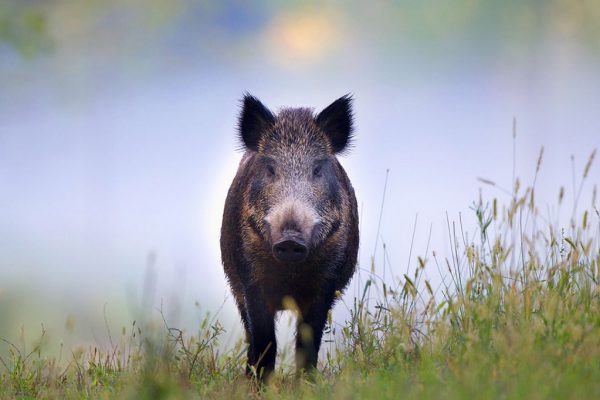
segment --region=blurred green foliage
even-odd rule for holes
[[[9,2],[7,3],[0,3],[0,45],[4,44],[15,50],[22,56],[26,58],[31,58],[49,49],[51,41],[48,32],[47,18],[41,9],[32,6],[25,2]]]

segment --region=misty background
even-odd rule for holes
[[[356,138],[354,150],[340,159],[355,187],[361,215],[360,281],[357,274],[345,295],[349,302],[364,283],[373,262],[377,274],[391,281],[414,269],[416,257],[449,256],[446,220],[457,221],[460,215],[469,233],[475,230],[475,216],[470,207],[480,196],[508,203],[511,196],[476,179],[482,176],[510,190],[514,165],[523,185],[531,184],[541,146],[545,146],[542,167],[536,183],[536,199],[545,216],[567,225],[573,198],[589,155],[600,143],[600,1],[499,2],[470,0],[427,2],[269,2],[165,0],[78,1],[72,0],[32,1],[4,0],[0,5],[0,337],[16,340],[25,332],[25,342],[38,338],[43,324],[48,333],[48,351],[54,351],[60,341],[69,346],[107,344],[107,324],[118,331],[142,316],[156,318],[162,306],[171,324],[193,333],[204,313],[217,314],[233,341],[243,333],[222,269],[218,241],[224,199],[242,154],[235,134],[240,99],[247,90],[273,109],[285,106],[307,106],[319,111],[346,92],[355,95]],[[593,166],[583,188],[580,209],[591,208],[591,192],[600,179],[600,168]],[[560,186],[565,186],[567,207],[556,209]],[[427,264],[426,273],[433,283],[441,282],[438,271]],[[347,311],[339,302],[333,317],[342,323]],[[513,120],[516,124],[515,155],[513,159]],[[382,208],[387,170],[389,174]]]

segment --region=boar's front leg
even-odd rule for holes
[[[253,288],[246,290],[245,303],[245,308],[247,320],[247,338],[249,343],[248,354],[248,362],[246,370],[246,374],[251,377],[254,373],[252,367],[260,380],[265,381],[274,369],[275,365],[277,347],[276,342],[274,319],[274,315],[265,305],[264,298],[260,290]]]
[[[315,300],[308,310],[299,320],[297,328],[296,343],[296,362],[298,370],[313,370],[316,368],[323,331],[329,311],[332,307],[336,291],[332,288],[324,293]]]

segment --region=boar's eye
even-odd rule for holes
[[[315,166],[313,170],[313,177],[320,177],[322,174],[322,165],[320,164],[316,166]]]
[[[268,163],[266,167],[269,176],[275,176],[275,169],[273,165],[269,164]]]

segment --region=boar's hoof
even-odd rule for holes
[[[272,249],[275,259],[281,262],[297,263],[303,261],[307,258],[308,254],[308,248],[301,239],[296,239],[284,238],[274,244]]]

